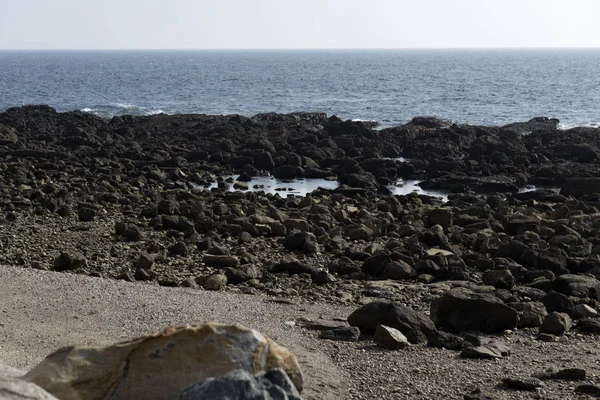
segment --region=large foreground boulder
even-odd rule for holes
[[[281,368],[287,373],[297,390],[302,390],[303,378],[295,356],[258,332],[244,327],[209,324],[201,326],[188,326],[173,328],[138,339],[101,348],[69,347],[61,349],[50,355],[25,375],[22,379],[37,384],[61,400],[80,399],[92,400],[109,398],[115,400],[124,399],[178,399],[184,390],[208,378],[221,376],[241,368],[252,375],[273,369]]]
[[[406,336],[411,343],[415,343],[426,342],[428,335],[436,330],[433,321],[426,316],[408,307],[398,304],[386,302],[374,302],[365,305],[353,312],[348,318],[348,323],[359,328],[362,333],[374,333],[379,325],[384,325],[396,329]]]
[[[179,400],[229,399],[244,400],[302,400],[300,395],[287,375],[284,370],[278,369],[268,371],[253,375],[245,370],[237,370],[220,377],[214,378],[208,378],[204,381],[185,390]]]
[[[19,379],[24,373],[7,366],[1,365],[0,363],[0,399],[5,400],[58,400],[54,396],[33,383]]]
[[[455,289],[447,292],[442,296],[434,300],[431,304],[431,318],[435,323],[438,328],[445,328],[457,331],[477,331],[485,333],[492,333],[515,328],[518,321],[518,315],[517,311],[506,305],[494,295],[485,293],[475,293],[466,289]]]

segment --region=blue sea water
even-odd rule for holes
[[[254,114],[268,112],[320,111],[346,119],[377,120],[384,126],[404,123],[419,115],[431,115],[464,123],[496,125],[525,120],[535,116],[558,117],[564,126],[600,126],[600,50],[379,50],[241,51],[0,51],[0,110],[24,104],[48,104],[60,111],[82,110],[106,117],[123,114],[146,115],[160,113]]]

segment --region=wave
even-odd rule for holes
[[[111,118],[115,116],[125,115],[146,116],[161,114],[169,114],[163,110],[164,109],[147,107],[124,103],[113,103],[106,105],[98,105],[91,107],[87,107],[80,109],[80,111],[106,118]]]
[[[568,123],[560,122],[558,125],[558,129],[563,130],[567,130],[578,127],[583,127],[600,128],[600,122],[594,123]]]

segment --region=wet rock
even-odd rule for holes
[[[282,367],[298,390],[302,390],[302,375],[294,355],[257,332],[243,327],[210,324],[202,326],[188,326],[168,329],[162,332],[130,341],[102,348],[66,347],[54,352],[26,374],[23,379],[38,385],[58,398],[103,399],[110,391],[112,399],[134,399],[139,398],[170,399],[179,398],[188,387],[211,377],[218,377],[239,369],[255,374]]]
[[[436,326],[450,329],[456,331],[478,331],[486,333],[492,333],[515,328],[518,321],[518,315],[517,311],[506,305],[494,295],[482,293],[474,293],[465,289],[455,289],[445,293],[444,295],[434,300],[431,304],[431,319],[435,322]]]
[[[543,323],[540,327],[539,332],[542,333],[552,334],[557,336],[561,336],[571,328],[572,324],[571,318],[567,314],[563,313],[555,312],[551,312],[545,319]]]
[[[302,400],[301,396],[285,372],[279,368],[253,375],[246,370],[240,369],[219,377],[209,378],[184,390],[179,398],[181,400],[226,399],[249,400]]]
[[[426,341],[426,336],[430,333],[436,330],[434,324],[427,316],[423,315],[408,307],[398,304],[378,301],[370,303],[363,306],[352,313],[348,318],[348,323],[352,326],[356,326],[364,333],[374,333],[378,325],[385,325],[396,329],[407,336],[410,331],[420,332],[424,335],[418,338],[420,342]]]
[[[249,187],[248,183],[239,181],[234,183],[233,188],[237,190],[248,190],[249,188]]]
[[[409,346],[408,339],[401,332],[396,329],[383,325],[377,325],[373,338],[374,342],[379,345],[386,348],[393,350],[398,350],[403,349]]]

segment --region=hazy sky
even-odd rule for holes
[[[594,0],[89,0],[0,0],[0,49],[130,49],[313,48],[417,48],[510,47],[600,47],[600,0]]]

